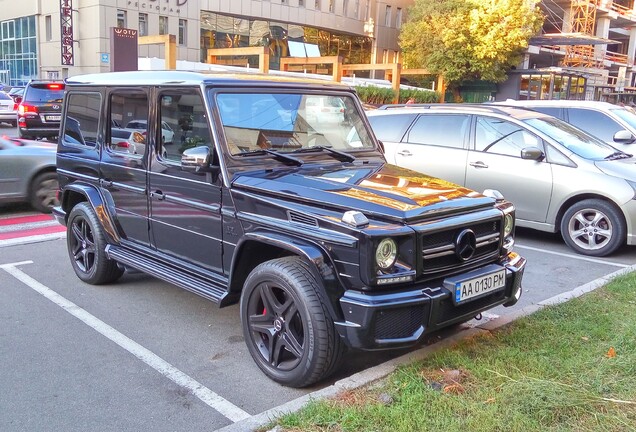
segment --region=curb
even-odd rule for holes
[[[293,400],[217,430],[217,432],[250,432],[265,426],[279,416],[297,411],[312,401],[324,399],[335,396],[342,391],[354,389],[364,386],[387,376],[399,366],[424,359],[438,350],[452,346],[461,341],[485,334],[508,324],[522,317],[528,316],[546,307],[563,303],[597,289],[619,276],[636,271],[636,265],[632,265],[599,278],[568,291],[510,313],[491,320],[481,325],[463,330],[429,346],[424,347],[365,370],[359,372],[340,380],[325,388],[312,392]]]

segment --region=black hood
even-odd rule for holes
[[[232,187],[259,193],[313,204],[343,211],[357,210],[370,217],[378,217],[405,222],[486,207],[492,207],[493,199],[471,190],[446,181],[388,164],[378,165],[336,165],[317,167],[302,167],[286,170],[261,171],[243,172],[234,179]]]

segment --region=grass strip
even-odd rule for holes
[[[471,431],[543,431],[636,431],[636,273],[616,278],[605,287],[563,304],[549,307],[493,332],[462,341],[453,347],[436,352],[423,361],[401,367],[382,381],[367,387],[341,393],[334,399],[312,402],[300,411],[286,415],[277,420],[278,429],[285,431],[379,432],[384,431]]]

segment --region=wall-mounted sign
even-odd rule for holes
[[[61,64],[64,66],[70,66],[74,65],[74,55],[73,51],[74,47],[73,32],[73,15],[72,0],[60,0],[61,33]]]
[[[101,62],[104,63],[109,63],[110,60],[109,53],[101,53]]]
[[[111,59],[110,57],[110,71],[129,71],[138,70],[138,31],[134,29],[111,27],[110,48]]]
[[[188,0],[128,0],[128,6],[136,7],[142,10],[149,10],[161,12],[169,12],[180,13],[181,11],[180,7],[185,5]]]

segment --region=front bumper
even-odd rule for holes
[[[627,236],[626,241],[627,245],[636,245],[636,200],[632,199],[620,207],[625,217],[627,225]]]
[[[512,252],[499,264],[505,269],[506,279],[505,287],[480,298],[457,305],[453,302],[453,293],[445,287],[442,281],[418,283],[407,290],[377,293],[372,293],[349,290],[340,298],[340,304],[346,320],[334,323],[339,333],[350,347],[367,350],[386,349],[413,346],[420,342],[426,334],[454,324],[467,321],[484,311],[499,305],[510,306],[515,304],[521,294],[521,283],[526,263],[524,258]]]

